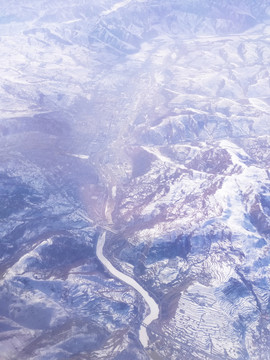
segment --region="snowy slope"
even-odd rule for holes
[[[269,272],[270,194],[270,99],[269,72],[270,8],[267,0],[217,1],[103,0],[98,2],[62,0],[56,2],[26,0],[22,1],[0,2],[0,142],[0,218],[1,222],[0,257],[0,352],[3,360],[88,359],[142,360],[153,359],[245,359],[260,360],[269,358],[270,329]],[[108,232],[104,253],[114,267],[136,281],[158,303],[160,316],[147,327],[149,347],[143,349],[139,340],[139,331],[147,307],[135,290],[108,273],[96,256],[96,239],[104,229]]]

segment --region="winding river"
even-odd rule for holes
[[[129,276],[121,272],[114,267],[108,259],[104,256],[103,252],[103,248],[105,243],[106,235],[106,230],[99,237],[97,243],[96,254],[98,258],[111,274],[120,280],[133,287],[137,291],[141,294],[145,301],[149,305],[150,312],[144,319],[141,325],[139,332],[139,338],[141,343],[143,347],[147,347],[149,340],[146,327],[154,320],[158,318],[159,314],[159,309],[158,305],[155,301],[149,294],[139,283]]]

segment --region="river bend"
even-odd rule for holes
[[[106,232],[103,232],[99,237],[97,243],[96,254],[98,258],[101,262],[111,274],[120,280],[131,286],[140,293],[149,307],[150,313],[144,318],[139,331],[139,337],[141,344],[142,342],[143,347],[147,347],[149,340],[146,327],[154,320],[158,318],[159,314],[159,309],[158,305],[155,301],[143,287],[135,280],[129,276],[116,269],[107,258],[103,255],[103,249],[105,242],[106,236]]]

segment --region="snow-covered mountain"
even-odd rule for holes
[[[0,110],[0,222],[0,353],[3,360],[105,359],[126,360],[168,359],[177,360],[214,359],[269,360],[270,328],[270,239],[270,77],[270,6],[266,0],[223,1],[171,0],[77,1],[11,0],[0,2]],[[104,253],[114,267],[135,280],[149,293],[159,306],[159,317],[146,327],[150,345],[144,348],[139,340],[139,329],[149,310],[138,292],[108,272],[96,256],[97,239],[104,229],[108,233]]]

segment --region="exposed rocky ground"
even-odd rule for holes
[[[126,360],[169,359],[212,359],[269,360],[270,329],[269,258],[270,208],[270,101],[269,72],[270,8],[267,1],[182,1],[134,0],[119,2],[106,0],[93,4],[82,0],[10,2],[1,5],[0,32],[1,67],[0,106],[0,222],[0,353],[3,360],[104,359]],[[148,326],[150,348],[143,349],[138,338],[139,327],[147,308],[135,290],[111,276],[97,259],[95,245],[102,227],[113,230],[108,238],[104,252],[116,268],[137,280],[160,305],[160,317]]]

